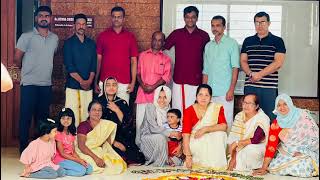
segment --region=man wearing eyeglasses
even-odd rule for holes
[[[260,106],[263,110],[269,117],[272,121],[276,116],[272,113],[275,105],[275,100],[278,94],[278,71],[282,66],[284,62],[286,50],[284,43],[281,37],[278,37],[272,34],[268,29],[270,25],[270,19],[269,15],[265,12],[258,12],[254,17],[254,21],[255,29],[257,33],[253,36],[248,37],[244,40],[241,51],[240,62],[242,70],[246,73],[244,92],[245,94],[252,93],[256,93],[260,101]]]

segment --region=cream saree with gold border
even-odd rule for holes
[[[227,168],[226,151],[226,144],[227,136],[226,132],[220,131],[208,133],[205,134],[201,137],[197,139],[194,138],[196,131],[206,126],[212,126],[218,124],[218,118],[220,109],[222,105],[214,103],[211,103],[207,109],[203,118],[199,120],[197,124],[193,127],[190,138],[190,148],[192,156],[193,162],[193,168],[208,168],[216,170],[224,170]]]
[[[264,113],[261,108],[256,115],[251,118],[247,121],[245,121],[245,112],[239,112],[236,116],[232,127],[228,137],[227,144],[231,144],[236,141],[248,139],[252,138],[254,135],[254,133],[258,126],[263,130],[266,137],[261,143],[257,144],[250,144],[241,149],[237,149],[236,160],[236,165],[235,170],[242,171],[251,171],[252,169],[256,169],[261,167],[263,163],[264,155],[267,141],[268,137],[270,124],[270,120],[268,116]]]
[[[91,131],[87,135],[86,146],[96,155],[100,158],[104,160],[106,166],[103,168],[98,167],[92,157],[82,153],[77,146],[76,150],[80,157],[90,164],[93,168],[93,173],[101,173],[103,172],[111,175],[115,174],[119,174],[126,170],[127,165],[121,157],[121,156],[116,153],[113,149],[111,145],[114,141],[116,134],[116,129],[117,125],[111,121],[101,119],[100,123]]]

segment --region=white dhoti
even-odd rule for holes
[[[195,103],[196,97],[196,91],[198,87],[199,86],[195,86],[186,84],[177,84],[174,82],[173,81],[172,94],[172,108],[175,108],[180,110],[183,117],[183,110],[184,110],[190,106]]]
[[[233,116],[234,106],[234,99],[231,101],[226,101],[226,96],[213,96],[212,101],[223,105],[224,110],[224,114],[227,122],[228,128],[228,132],[230,131],[233,123],[233,118],[234,120]]]
[[[77,128],[79,124],[79,123],[86,120],[88,116],[88,111],[87,109],[89,104],[92,100],[93,96],[93,94],[92,90],[87,91],[83,90],[74,89],[68,88],[66,88],[66,96],[65,107],[72,109],[73,113],[74,112],[76,122],[75,120],[75,124]]]

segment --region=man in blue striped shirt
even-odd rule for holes
[[[255,28],[257,33],[253,36],[248,37],[244,40],[241,51],[240,60],[242,70],[246,73],[246,78],[244,90],[244,94],[252,93],[256,93],[260,101],[260,105],[264,112],[273,120],[275,116],[272,112],[275,106],[275,100],[277,96],[278,92],[278,71],[284,63],[286,49],[282,38],[276,36],[271,33],[268,29],[270,25],[270,18],[268,14],[264,12],[259,12],[254,16],[254,20]]]

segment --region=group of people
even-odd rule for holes
[[[257,34],[245,39],[240,52],[236,41],[224,34],[226,22],[223,16],[213,16],[211,23],[214,39],[210,41],[209,34],[196,26],[199,12],[195,6],[187,6],[183,11],[185,27],[174,31],[167,37],[160,31],[153,32],[151,48],[139,54],[134,34],[124,28],[125,10],[118,6],[111,9],[112,26],[99,34],[96,42],[85,35],[88,18],[83,14],[75,14],[74,19],[74,35],[65,40],[63,50],[66,74],[66,98],[65,105],[56,121],[49,119],[49,107],[52,97],[52,81],[53,57],[58,45],[58,36],[49,31],[52,10],[47,6],[40,6],[35,13],[36,25],[32,32],[23,33],[18,41],[15,56],[16,63],[22,65],[21,78],[21,92],[19,132],[20,142],[21,162],[26,165],[22,177],[53,178],[66,175],[77,176],[94,173],[120,174],[126,170],[127,165],[178,166],[184,165],[188,168],[206,168],[225,170],[253,171],[253,175],[262,175],[268,172],[281,175],[290,175],[302,177],[310,177],[318,174],[319,162],[319,128],[307,111],[294,106],[290,97],[284,94],[278,95],[278,70],[283,64],[286,50],[282,39],[269,33],[270,17],[266,12],[259,12],[253,17]],[[241,112],[233,117],[234,101],[234,92],[240,66],[246,74],[246,79]],[[39,137],[28,145],[29,133],[32,116],[37,120]],[[136,122],[133,117],[134,111],[129,108],[130,94],[133,90],[137,80],[139,85],[136,101]],[[175,61],[172,69],[171,58],[163,52],[175,46]],[[167,86],[172,82],[172,90]]]

